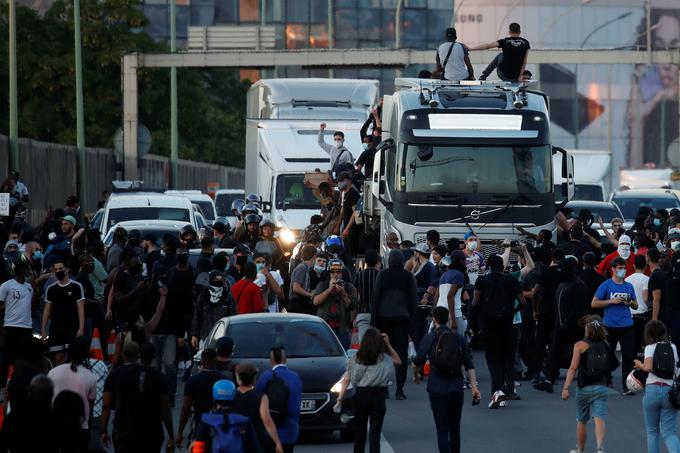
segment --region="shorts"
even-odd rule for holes
[[[591,385],[582,388],[578,388],[576,393],[577,413],[577,422],[586,423],[593,417],[604,419],[607,414],[608,386],[600,385]]]

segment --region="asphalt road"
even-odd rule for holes
[[[489,377],[483,353],[474,353],[474,359],[483,399],[480,406],[473,407],[468,392],[464,406],[461,428],[461,451],[467,453],[540,453],[567,452],[575,446],[575,422],[576,412],[574,400],[562,401],[559,394],[563,381],[558,382],[552,395],[534,390],[527,381],[517,391],[523,400],[510,402],[508,407],[491,410],[487,408],[490,389]],[[425,381],[418,386],[409,381],[405,390],[408,399],[404,401],[388,400],[381,451],[385,453],[437,452],[435,428],[427,396]],[[607,424],[606,451],[618,453],[646,453],[646,443],[642,403],[642,395],[622,396],[618,388],[610,390]],[[335,435],[314,435],[301,438],[295,451],[313,453],[344,453],[352,451],[352,443],[340,443],[339,436]],[[590,424],[588,430],[589,437],[586,452],[595,452],[594,427]],[[616,387],[620,382],[618,369],[614,379]],[[175,409],[175,424],[178,417],[178,409]]]

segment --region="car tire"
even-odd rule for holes
[[[341,430],[340,431],[340,441],[343,443],[352,443],[354,442],[355,434],[355,429],[353,428],[346,428]]]

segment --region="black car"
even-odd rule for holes
[[[301,377],[303,388],[300,427],[301,432],[328,432],[340,430],[342,437],[347,438],[353,434],[352,409],[354,390],[350,388],[346,393],[341,412],[337,415],[333,410],[340,387],[340,382],[347,366],[348,356],[336,336],[325,322],[320,317],[294,313],[263,313],[226,317],[219,320],[209,334],[206,340],[207,347],[215,347],[217,339],[226,336],[233,338],[235,346],[233,356],[235,363],[247,360],[255,364],[259,371],[263,371],[270,368],[269,355],[272,347],[284,346],[288,360],[287,366]],[[195,361],[200,360],[200,352],[195,356]]]

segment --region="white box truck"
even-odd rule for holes
[[[573,200],[580,200],[604,201],[609,199],[611,192],[615,189],[613,186],[613,179],[611,151],[607,150],[583,149],[566,149],[574,157],[574,181],[575,187]],[[554,179],[556,187],[556,194],[560,194],[557,188],[564,180],[561,176],[559,163],[562,156],[554,155]],[[555,198],[559,200],[559,196]]]
[[[320,204],[309,189],[303,185],[304,174],[319,169],[323,171],[330,170],[330,157],[318,144],[319,125],[322,121],[328,124],[323,136],[326,142],[331,143],[334,131],[342,131],[345,135],[345,145],[356,160],[362,150],[360,129],[379,99],[379,81],[372,80],[302,78],[260,80],[252,85],[247,95],[246,167],[245,192],[259,194],[262,198],[266,212],[279,228],[279,237],[290,247],[298,240],[300,233],[309,223],[311,216],[319,213]]]

